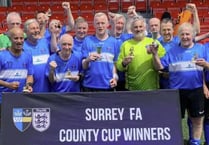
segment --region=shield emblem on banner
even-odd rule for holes
[[[32,124],[35,130],[40,131],[38,132],[42,132],[48,129],[50,125],[50,108],[33,108],[32,113]]]
[[[28,129],[31,124],[32,120],[32,109],[30,108],[13,108],[13,121],[15,126],[19,131],[23,132],[27,129]]]

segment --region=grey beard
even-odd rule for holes
[[[145,34],[141,32],[137,33],[134,37],[137,39],[141,39],[144,38]]]

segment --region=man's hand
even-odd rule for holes
[[[110,81],[110,87],[113,88],[117,86],[117,80],[114,78],[113,77]]]
[[[66,10],[70,8],[70,3],[68,2],[63,2],[62,5],[62,7]]]
[[[8,85],[8,88],[15,90],[19,88],[20,83],[16,81],[12,81],[14,82],[10,82]]]
[[[131,55],[127,56],[123,59],[122,64],[125,68],[129,63],[131,63],[134,56],[129,56]]]
[[[48,64],[50,65],[50,69],[54,71],[56,69],[57,65],[56,61],[52,61]]]

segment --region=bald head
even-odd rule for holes
[[[21,37],[21,34],[24,38],[24,33],[22,29],[18,27],[15,27],[13,28],[8,31],[8,35],[10,39],[16,35],[20,35]]]
[[[23,47],[24,39],[24,33],[22,29],[17,27],[13,27],[15,28],[10,29],[8,33],[9,39],[10,37],[11,45],[11,50],[14,54],[19,55],[21,52]]]
[[[160,30],[160,19],[156,18],[151,18],[149,21],[149,26],[150,32],[159,32]]]
[[[60,39],[59,44],[61,47],[61,51],[60,52],[62,59],[68,59],[72,51],[73,45],[73,37],[69,34],[65,34],[63,35],[62,35]]]
[[[60,37],[60,42],[59,40],[60,46],[63,42],[67,42],[68,41],[73,43],[73,37],[69,34],[65,34]]]

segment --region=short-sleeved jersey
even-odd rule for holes
[[[119,46],[117,40],[111,36],[110,36],[106,39],[102,41],[98,39],[96,39],[98,38],[94,35],[90,36],[87,36],[84,41],[82,47],[82,52],[83,58],[87,58],[91,53],[94,53],[98,51],[98,48],[96,47],[101,47],[99,54],[100,53],[102,58],[95,61],[91,61],[89,64],[89,68],[84,71],[84,75],[83,86],[86,87],[100,89],[110,89],[110,82],[109,82],[113,77],[113,72],[114,64],[117,59],[118,54],[119,50]]]
[[[31,54],[33,59],[34,75],[33,92],[49,92],[50,87],[48,79],[44,74],[45,74],[46,65],[48,58],[50,54],[50,50],[48,41],[44,38],[40,39],[39,39],[35,45],[32,44],[26,40],[24,43],[23,47],[25,51],[26,52]]]
[[[192,89],[200,87],[202,87],[203,83],[203,68],[199,66],[197,66],[194,62],[194,60],[198,58],[202,58],[207,59],[206,48],[202,45],[197,43],[196,42],[192,48],[183,48],[179,45],[176,45],[176,47],[171,48],[161,60],[162,65],[169,70],[169,74],[170,88],[175,89]]]
[[[166,42],[162,39],[159,41],[165,49],[166,51],[166,52],[170,50],[170,48],[174,47],[180,43],[180,40],[178,36],[174,36],[172,40],[168,42]]]
[[[121,46],[123,42],[132,38],[133,38],[133,34],[125,33],[124,33],[119,36],[121,37],[115,37],[119,44],[119,46]]]
[[[152,44],[153,40],[152,38],[146,37],[144,39],[139,42],[132,39],[128,40],[123,43],[121,47],[120,52],[117,63],[117,68],[121,71],[125,71],[126,83],[126,89],[131,90],[146,90],[157,89],[159,86],[158,74],[156,70],[154,68],[152,58],[152,54],[148,54],[147,51],[146,47],[148,44]],[[128,65],[127,67],[123,67],[122,63],[123,59],[129,55],[130,55],[131,51],[132,51],[134,56],[133,57],[132,61]],[[159,46],[158,50],[158,54],[162,57],[165,53],[165,51],[161,44],[157,41],[157,42]]]
[[[0,49],[5,49],[11,46],[11,42],[9,38],[6,34],[1,34],[0,37]]]
[[[54,92],[79,92],[80,90],[80,83],[78,80],[77,82],[70,80],[66,78],[65,77],[69,70],[71,73],[71,75],[77,75],[79,74],[81,69],[81,65],[80,61],[78,57],[72,53],[69,59],[67,60],[62,60],[59,55],[60,54],[56,53],[50,56],[47,62],[47,65],[45,74],[48,78],[49,75],[50,67],[49,63],[52,61],[55,61],[57,64],[57,66],[55,70],[55,75],[56,79],[54,83],[51,84],[53,93]]]
[[[27,76],[32,75],[33,75],[33,68],[32,59],[31,55],[28,54],[23,51],[22,52],[20,56],[14,56],[9,50],[5,50],[0,52],[0,79],[7,82],[11,82],[16,81],[20,83],[20,84],[17,90],[13,90],[9,88],[2,86],[0,86],[0,92],[22,92],[24,87],[26,83]],[[1,100],[1,96],[0,98]]]

